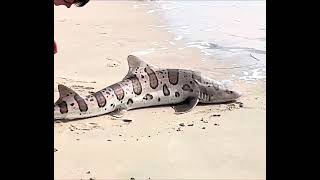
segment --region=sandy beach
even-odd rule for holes
[[[238,80],[233,82],[235,88],[244,94],[236,103],[215,105],[199,105],[189,113],[176,116],[172,107],[156,107],[129,111],[121,118],[116,118],[108,115],[76,121],[54,123],[54,179],[61,179],[166,179],[266,179],[266,118],[265,81],[257,81],[253,84]],[[196,47],[185,48],[184,41],[175,39],[175,35],[156,27],[162,26],[164,22],[158,15],[145,13],[149,10],[144,6],[134,7],[144,2],[122,1],[92,1],[82,8],[75,8],[55,7],[54,25],[55,29],[54,34],[58,49],[58,53],[54,55],[55,80],[55,101],[59,96],[57,88],[58,84],[63,84],[73,89],[81,95],[87,95],[121,80],[127,74],[128,68],[126,57],[130,54],[136,55],[146,62],[159,67],[191,69],[200,71],[217,80],[224,80],[226,71],[234,71],[230,69],[215,69],[215,67],[224,67],[223,62],[209,61],[203,61],[206,57]]]

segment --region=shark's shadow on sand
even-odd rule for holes
[[[142,110],[147,108],[149,109],[156,110],[154,111],[155,113],[157,109],[161,109],[165,107],[166,108],[172,108],[172,106],[168,105],[160,105],[158,106],[146,107],[142,107],[130,110],[131,111],[135,111]],[[95,115],[97,116],[93,116],[85,118],[81,118],[68,120],[69,119],[59,120],[54,120],[54,122],[61,122],[63,123],[74,122],[85,119],[90,119],[95,118],[101,116],[99,115]],[[236,100],[231,100],[231,101],[220,103],[214,103],[211,105],[225,105],[237,103],[241,104],[242,103]],[[112,120],[114,121],[118,120],[125,121],[123,122],[127,121],[127,118],[117,117],[116,117],[117,118]],[[200,107],[208,107],[208,104],[202,103],[200,103],[196,105]],[[113,114],[110,113],[106,113],[105,116],[114,118]],[[182,114],[174,113],[178,116]],[[180,103],[177,105],[181,105],[185,103]],[[109,120],[111,119],[107,118],[105,118]]]

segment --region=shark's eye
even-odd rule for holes
[[[232,91],[226,90],[226,93],[231,94],[234,92]]]

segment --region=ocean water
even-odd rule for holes
[[[213,0],[207,1],[149,1],[142,3],[137,3],[134,8],[141,6],[148,6],[147,14],[156,14],[161,16],[166,21],[165,25],[154,28],[162,28],[175,35],[175,41],[179,40],[185,42],[185,48],[190,47],[198,48],[205,56],[204,61],[217,61],[226,63],[226,69],[237,69],[234,74],[230,74],[231,79],[235,79],[244,80],[248,82],[259,80],[265,81],[266,75],[266,1],[217,1]],[[176,42],[170,42],[172,46]]]

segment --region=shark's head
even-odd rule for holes
[[[198,83],[200,88],[200,101],[204,103],[221,103],[233,101],[239,98],[242,94],[239,92],[231,89],[221,83],[217,82],[213,82],[215,83],[208,83],[202,84],[204,83]]]

